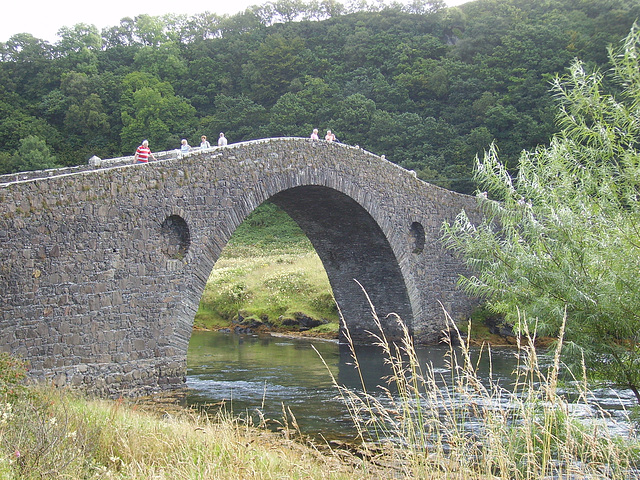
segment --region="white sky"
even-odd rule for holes
[[[3,3],[0,19],[0,42],[4,42],[17,33],[29,33],[36,37],[53,43],[58,40],[56,33],[63,26],[71,27],[79,23],[92,24],[101,29],[119,24],[121,18],[134,17],[141,14],[160,15],[170,13],[191,15],[208,11],[221,15],[237,13],[252,5],[261,5],[268,0],[68,0],[8,0]],[[462,4],[470,0],[446,0],[449,6]]]

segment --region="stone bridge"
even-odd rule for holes
[[[436,342],[446,325],[441,304],[457,318],[468,314],[474,302],[456,289],[456,281],[463,268],[460,261],[443,249],[439,240],[442,221],[453,218],[463,208],[475,211],[475,199],[425,183],[406,170],[357,147],[298,138],[279,138],[254,141],[194,152],[181,157],[167,153],[155,163],[133,165],[131,158],[93,163],[89,166],[0,177],[0,285],[2,296],[0,349],[29,360],[31,377],[61,385],[74,385],[105,395],[134,394],[184,384],[187,350],[199,301],[212,268],[237,226],[258,206],[269,199],[287,212],[305,231],[324,264],[337,303],[355,340],[367,339],[366,330],[374,329],[365,290],[381,319],[393,311],[404,320],[418,343]],[[399,334],[394,322],[383,320],[389,336]]]

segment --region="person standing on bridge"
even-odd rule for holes
[[[186,139],[182,139],[181,142],[180,152],[184,155],[185,154],[189,152],[191,148]]]
[[[310,139],[314,140],[318,140],[319,138],[318,133],[318,129],[316,128],[317,129],[313,129],[312,134],[311,133]]]
[[[207,141],[207,137],[204,135],[202,135],[201,138],[201,142],[200,147],[201,149],[205,149],[210,148],[211,144]]]
[[[218,146],[226,146],[227,144],[227,140],[222,131],[219,136],[218,142]]]
[[[328,130],[326,135],[325,138],[326,141],[331,142],[336,141],[336,137],[335,136],[332,132],[331,130]]]
[[[144,139],[142,143],[137,149],[134,156],[134,161],[137,163],[149,163],[149,156],[155,161],[157,160],[150,150],[148,140]]]

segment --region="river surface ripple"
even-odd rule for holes
[[[291,411],[302,433],[318,438],[350,440],[356,436],[349,414],[332,380],[332,374],[338,383],[356,391],[362,391],[360,375],[354,367],[349,348],[336,342],[314,339],[282,337],[267,335],[237,335],[229,333],[194,331],[189,345],[187,379],[187,403],[191,406],[202,407],[217,411],[221,404],[235,415],[250,417],[257,423],[263,418],[269,419],[274,428],[285,422],[283,411]],[[626,435],[631,427],[627,421],[625,411],[634,405],[634,398],[630,390],[598,389],[592,391],[591,407],[575,407],[571,414],[590,422],[599,406],[610,416],[609,425],[617,434]],[[517,366],[516,350],[510,348],[492,349],[490,362],[485,350],[478,363],[478,375],[485,386],[489,385],[489,371],[504,389],[509,389],[515,379],[513,373]],[[383,396],[378,386],[387,384],[383,378],[390,373],[378,346],[358,346],[356,350],[365,384],[369,392]],[[445,346],[417,347],[417,353],[422,365],[432,364],[436,375],[451,376],[446,360],[449,349]],[[477,348],[472,353],[476,358],[480,354]],[[496,405],[496,408],[508,408],[508,405]],[[291,417],[286,421],[291,426]]]

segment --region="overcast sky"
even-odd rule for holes
[[[207,11],[221,15],[238,13],[249,6],[264,4],[267,0],[67,0],[8,0],[3,2],[0,18],[0,42],[4,42],[17,33],[29,33],[36,37],[53,43],[59,40],[55,33],[63,26],[70,27],[79,23],[92,24],[101,29],[119,24],[121,18],[134,17],[140,14],[160,15],[171,13],[191,15]],[[470,0],[447,0],[448,5],[458,5]]]

